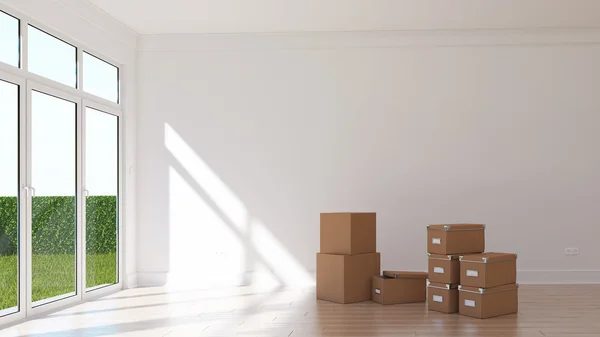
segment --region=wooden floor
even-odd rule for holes
[[[314,290],[291,290],[259,291],[247,288],[212,291],[167,291],[161,288],[133,289],[2,330],[0,336],[12,337],[127,336],[161,337],[190,336],[281,336],[285,337],[312,336],[457,336],[566,336],[583,337],[600,336],[600,285],[579,286],[520,286],[520,314],[484,320],[427,311],[426,304],[383,306],[370,302],[348,305],[341,305],[315,300]]]

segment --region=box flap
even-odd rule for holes
[[[386,280],[384,279],[393,279],[393,277],[391,277],[384,275],[377,275],[379,276],[374,276],[374,278],[382,279]]]
[[[507,261],[517,259],[517,255],[513,253],[504,253],[490,252],[488,253],[477,254],[465,255],[460,257],[460,261],[468,262],[483,263],[491,263]]]
[[[448,255],[436,254],[428,253],[428,257],[429,259],[440,260],[458,260],[460,256],[461,255]]]
[[[455,285],[442,283],[432,282],[428,282],[428,287],[443,289],[455,289],[459,286]]]
[[[383,271],[383,275],[386,276],[394,278],[403,279],[427,279],[428,277],[428,273],[426,272],[422,272],[402,271]]]
[[[485,225],[481,224],[430,224],[432,225],[428,225],[428,230],[449,231],[472,230],[483,230],[485,229]]]

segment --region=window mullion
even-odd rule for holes
[[[76,59],[77,65],[77,84],[76,88],[81,91],[83,91],[83,73],[84,69],[83,64],[83,52],[82,48],[76,47],[77,55]]]
[[[20,61],[20,68],[24,70],[24,71],[28,71],[29,66],[28,59],[28,30],[27,28],[29,24],[26,20],[20,19],[20,42],[19,49],[20,55],[19,53]]]

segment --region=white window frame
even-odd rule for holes
[[[86,108],[91,108],[117,117],[118,119],[118,175],[117,216],[117,222],[118,226],[117,231],[118,236],[117,239],[117,268],[117,283],[88,291],[86,287],[86,273],[82,274],[82,292],[84,300],[93,299],[112,293],[121,289],[124,269],[122,256],[123,234],[122,218],[124,220],[123,213],[123,149],[122,145],[123,133],[123,125],[120,111],[114,109],[108,106],[100,104],[94,101],[83,99],[81,107],[81,119],[82,123],[81,128],[81,150],[82,148],[81,161],[82,171],[81,178],[86,177],[86,160],[85,156],[86,134]],[[86,222],[82,220],[81,243],[82,253],[86,253],[86,242],[85,238],[86,228]],[[82,196],[82,210],[81,215],[84,220],[86,216],[86,203],[84,201],[86,189],[85,180],[82,180],[82,190],[84,193]],[[86,270],[86,263],[85,254],[83,254],[81,263],[83,270]]]
[[[102,101],[111,103],[112,105],[116,105],[120,106],[122,100],[121,91],[121,85],[120,81],[121,73],[121,67],[114,64],[108,61],[104,58],[95,54],[87,49],[77,48],[78,74],[78,89],[85,93],[86,95],[91,96]],[[85,52],[92,57],[96,58],[112,66],[117,68],[117,103],[103,98],[89,93],[85,91],[85,84],[83,80],[84,73],[83,64],[83,53]]]
[[[65,36],[61,33],[43,24],[32,19],[27,16],[0,3],[0,10],[20,20],[21,46],[20,62],[21,68],[14,67],[10,65],[0,62],[0,70],[10,73],[28,80],[59,89],[65,92],[79,96],[80,98],[96,102],[118,111],[122,111],[123,91],[122,83],[118,83],[119,95],[119,104],[83,91],[83,72],[82,59],[84,50],[90,54],[118,68],[118,81],[121,82],[121,76],[123,69],[123,65],[111,58]],[[28,60],[26,56],[28,52],[28,26],[30,24],[38,29],[55,37],[77,48],[77,88],[72,87],[52,80],[28,71]]]
[[[0,330],[7,325],[28,320],[38,315],[44,314],[101,297],[122,290],[125,276],[124,260],[124,225],[125,221],[123,203],[125,199],[124,162],[124,122],[122,110],[124,101],[122,80],[123,64],[79,42],[74,40],[19,11],[0,3],[0,11],[19,19],[20,27],[20,67],[16,67],[0,62],[0,80],[19,85],[20,151],[19,155],[20,193],[20,205],[26,205],[19,208],[20,224],[19,305],[19,312],[0,317]],[[77,268],[76,295],[68,298],[32,308],[31,295],[31,207],[29,186],[31,186],[31,165],[27,166],[31,161],[31,134],[30,130],[31,116],[31,90],[34,90],[76,103],[77,107],[77,248]],[[117,116],[119,120],[118,140],[118,181],[118,250],[118,283],[86,292],[85,267],[85,205],[84,201],[85,191],[84,181],[85,166],[84,150],[85,132],[85,106]],[[75,88],[52,80],[28,71],[28,28],[29,24],[75,47],[77,51],[77,84]],[[83,69],[83,51],[88,53],[118,68],[118,103],[84,92]]]
[[[64,92],[58,89],[31,81],[27,81],[27,158],[30,164],[32,161],[32,134],[31,130],[32,112],[32,107],[31,102],[32,92],[35,91],[74,103],[76,106],[76,135],[77,139],[76,150],[76,163],[77,167],[76,172],[76,189],[77,193],[76,198],[76,249],[76,295],[49,303],[34,307],[31,300],[32,292],[32,254],[29,254],[27,260],[27,299],[27,315],[35,315],[56,309],[65,305],[69,305],[81,301],[81,277],[82,271],[80,266],[80,262],[82,257],[81,244],[81,227],[82,222],[81,211],[81,180],[82,180],[80,159],[81,157],[81,117],[81,99],[75,95]],[[28,211],[26,228],[27,252],[32,252],[32,240],[27,240],[32,237],[32,207],[31,199],[28,199]],[[31,164],[27,168],[27,186],[34,187],[32,184]]]
[[[25,163],[27,152],[23,145],[26,143],[26,136],[27,122],[25,118],[27,113],[23,103],[27,98],[26,82],[24,79],[9,73],[0,70],[0,80],[17,85],[19,89],[19,180],[18,184],[19,190],[19,242],[19,270],[18,305],[19,311],[0,318],[0,329],[3,324],[25,319],[28,303],[27,298],[28,282],[27,265],[28,253],[26,243],[26,229],[28,220],[27,211],[28,207],[23,207],[20,205],[28,205],[26,200],[28,193],[25,187],[27,186],[27,168]]]

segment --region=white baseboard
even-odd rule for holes
[[[519,270],[517,273],[517,282],[521,284],[600,284],[600,270]]]
[[[518,270],[517,275],[518,283],[523,284],[600,284],[600,270]],[[308,273],[316,281],[316,274],[315,270]]]
[[[130,274],[126,274],[124,279],[123,286],[124,289],[129,289],[138,287],[138,274],[136,273],[132,273]]]
[[[521,284],[600,284],[600,270],[519,270],[517,273],[517,282]],[[163,272],[141,272],[137,274],[136,285],[142,287],[166,286],[169,280],[169,273]],[[256,279],[260,279],[260,273],[245,272],[244,277],[239,278],[247,281],[239,284],[226,284],[230,286],[244,286],[249,285],[248,280]],[[314,277],[314,272],[309,274]]]
[[[168,272],[138,272],[137,277],[137,283],[139,287],[151,287],[162,286],[166,285],[168,278]]]
[[[261,272],[248,272],[237,273],[225,275],[214,275],[182,274],[177,274],[165,272],[139,272],[137,275],[137,285],[140,287],[163,287],[204,289],[227,287],[250,286],[265,286],[269,287],[282,285],[291,287],[300,286],[314,286],[314,274],[312,275],[312,280],[308,280],[308,284],[280,284],[280,281],[274,279],[269,273]]]

